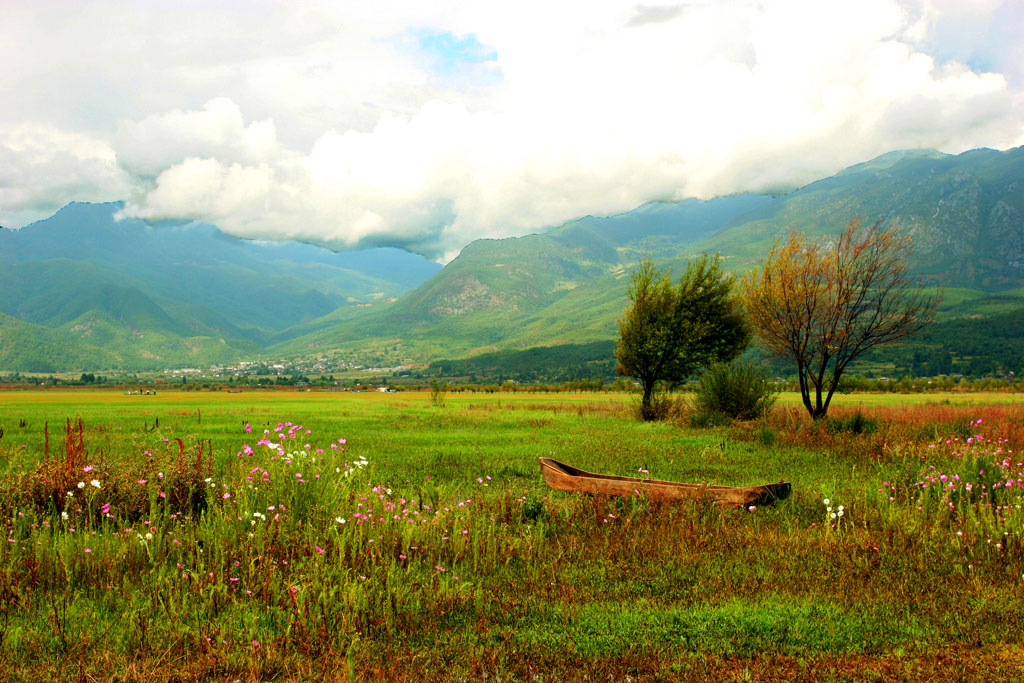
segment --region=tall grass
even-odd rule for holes
[[[930,421],[913,409],[864,409],[879,425],[874,433],[833,432],[777,408],[763,427],[777,435],[768,449],[749,425],[707,431],[633,422],[627,403],[450,396],[439,411],[426,393],[391,402],[377,397],[340,400],[331,409],[288,401],[201,405],[201,412],[168,402],[152,416],[109,413],[66,423],[64,437],[46,453],[46,411],[17,407],[4,418],[0,455],[9,467],[0,482],[0,666],[26,680],[109,678],[164,680],[245,679],[467,680],[720,678],[734,675],[773,681],[782,670],[809,680],[846,680],[867,669],[907,678],[938,676],[941,657],[964,659],[963,676],[983,676],[990,666],[1019,666],[1022,643],[1017,623],[1024,602],[1018,464],[1014,458],[1017,409],[952,410]],[[593,470],[680,480],[743,484],[788,478],[796,484],[792,498],[774,507],[732,511],[699,504],[665,505],[642,499],[588,498],[548,491],[540,482],[535,457],[550,453]]]

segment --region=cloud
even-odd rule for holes
[[[103,140],[38,124],[25,124],[0,128],[0,227],[18,227],[50,213],[72,199],[88,201],[106,201],[122,199],[132,193],[134,180],[118,166],[113,149]]]
[[[637,2],[375,3],[373,7],[331,3],[176,6],[160,3],[109,13],[104,3],[87,3],[44,26],[40,10],[0,8],[0,54],[12,63],[0,83],[26,94],[0,115],[0,149],[9,165],[0,186],[0,217],[120,192],[133,216],[202,218],[243,236],[298,238],[338,248],[393,244],[446,261],[471,239],[523,234],[582,215],[623,211],[652,199],[792,188],[893,149],[930,146],[954,153],[978,146],[1004,148],[1024,143],[1024,95],[1011,67],[1014,39],[985,45],[966,26],[992,37],[1014,3],[980,2],[969,11],[951,0],[636,3]],[[49,157],[4,142],[24,121],[47,133]],[[2,47],[9,37],[20,51]]]
[[[279,155],[275,124],[272,120],[258,121],[246,125],[241,109],[229,98],[219,97],[208,101],[200,111],[184,111],[176,109],[166,113],[150,115],[139,121],[120,121],[113,143],[117,150],[120,163],[132,172],[142,175],[155,175],[190,156],[212,157],[225,162],[257,163]]]
[[[680,15],[684,8],[683,4],[675,5],[652,5],[640,4],[635,9],[635,14],[628,22],[627,26],[641,26],[652,23],[659,23],[669,21]]]

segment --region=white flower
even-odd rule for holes
[[[828,506],[829,504],[830,506],[830,499],[826,498],[823,501],[824,505]]]
[[[153,534],[148,532],[145,534],[145,538],[148,540],[152,540],[153,536]]]
[[[67,497],[73,498],[74,496],[74,495],[73,491],[68,491],[67,493]]]
[[[77,485],[78,488],[80,489],[84,489],[85,485],[85,483],[80,481]]]
[[[94,487],[99,488],[101,487],[101,482],[98,480],[95,479],[91,480],[90,485]]]
[[[837,517],[836,513],[831,513],[830,515],[830,519],[835,519]]]
[[[347,522],[346,521],[342,516],[341,518],[340,516],[335,518],[335,521],[340,524],[344,524]]]
[[[67,520],[69,516],[68,515],[67,511],[62,511],[61,514],[62,519]]]

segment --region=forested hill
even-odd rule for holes
[[[613,340],[631,270],[645,253],[679,274],[689,258],[701,252],[719,252],[727,268],[739,273],[757,264],[775,240],[795,228],[815,236],[837,234],[851,219],[897,227],[914,241],[913,273],[945,291],[939,322],[965,320],[993,325],[996,338],[1024,306],[1024,147],[1003,151],[980,149],[953,156],[932,151],[895,151],[780,196],[750,195],[651,203],[615,216],[588,216],[523,237],[472,242],[445,268],[394,248],[336,254],[310,245],[250,242],[226,235],[213,226],[196,223],[114,220],[119,204],[72,204],[46,220],[18,231],[0,231],[0,369],[33,369],[27,343],[44,350],[57,340],[69,353],[49,355],[40,368],[103,370],[109,362],[126,369],[149,369],[241,359],[259,353],[276,357],[315,357],[391,366],[470,357],[493,352]],[[970,356],[971,349],[952,346],[953,338],[920,336],[917,366]],[[962,341],[963,325],[947,328]]]
[[[343,311],[292,328],[274,349],[294,354],[319,353],[339,347],[352,354],[379,351],[389,360],[453,358],[484,352],[613,339],[625,299],[625,287],[630,269],[645,252],[679,274],[688,259],[699,252],[720,252],[727,268],[740,273],[758,263],[774,241],[795,228],[813,235],[836,234],[854,217],[869,225],[878,220],[911,236],[916,249],[911,266],[914,274],[947,290],[940,319],[996,314],[1024,303],[1024,147],[1007,151],[977,150],[954,156],[928,151],[893,152],[781,196],[743,195],[696,201],[652,203],[618,216],[588,217],[527,237],[474,242],[432,279],[387,306],[377,306],[354,317]]]
[[[441,268],[438,264],[399,249],[374,249],[357,252],[335,252],[305,244],[258,242],[230,236],[211,225],[187,221],[149,223],[136,219],[116,220],[121,203],[93,204],[73,203],[47,219],[18,230],[0,230],[0,314],[0,369],[49,371],[106,368],[136,370],[203,365],[248,358],[258,352],[272,336],[293,325],[344,307],[388,300],[423,282]]]

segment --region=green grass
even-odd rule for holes
[[[627,674],[637,680],[943,680],[944,662],[958,661],[958,673],[969,680],[1014,680],[1024,660],[1018,617],[1024,605],[1019,488],[1001,486],[1020,470],[998,464],[1012,446],[997,438],[1019,438],[1022,404],[1010,396],[949,397],[885,395],[883,405],[867,406],[874,396],[841,396],[835,411],[870,410],[880,425],[871,435],[816,428],[794,411],[792,396],[784,396],[767,423],[704,430],[634,421],[627,396],[607,394],[447,394],[444,408],[431,405],[430,393],[161,393],[155,397],[81,391],[0,393],[0,518],[5,534],[0,552],[0,670],[17,673],[15,680],[483,680],[623,680]],[[658,478],[742,485],[787,479],[795,484],[791,499],[752,511],[575,496],[545,489],[535,459],[546,454],[595,471],[630,475],[642,467]],[[976,481],[981,466],[1000,487],[994,504],[961,490],[951,511],[943,493],[918,485],[927,476]],[[82,447],[64,445],[65,418],[83,419]],[[287,448],[284,455],[257,443],[264,429]],[[277,425],[303,426],[283,443]],[[823,498],[845,515],[830,521]],[[50,457],[46,460],[43,424],[49,422]]]

